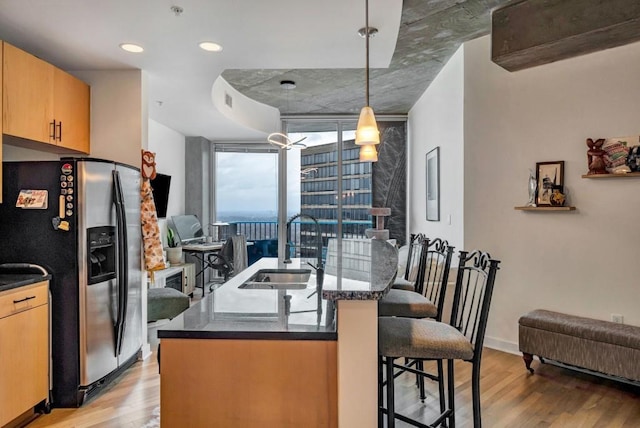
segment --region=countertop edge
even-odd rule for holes
[[[36,277],[10,283],[11,284],[0,285],[0,293],[2,292],[11,290],[40,282],[52,279],[50,274],[45,276],[39,275]]]
[[[182,330],[158,330],[157,334],[159,339],[202,339],[255,340],[304,340],[327,341],[337,341],[337,332],[280,332],[258,331],[204,331]]]

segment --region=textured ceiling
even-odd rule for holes
[[[377,114],[403,114],[408,112],[436,76],[443,66],[462,43],[490,33],[491,24],[491,11],[495,8],[508,4],[511,0],[404,0],[401,23],[396,47],[389,69],[372,69],[370,77],[370,103]],[[365,84],[364,80],[365,44],[363,39],[362,46],[362,69],[263,69],[257,70],[227,69],[222,74],[229,84],[245,95],[255,100],[278,108],[283,115],[308,114],[357,114],[364,103]],[[280,88],[280,80],[294,80],[297,86],[293,91]],[[370,51],[375,51],[375,37],[370,40]],[[355,27],[353,37],[357,37]],[[376,23],[370,22],[374,28]]]

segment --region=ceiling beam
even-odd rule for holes
[[[523,0],[495,10],[492,14],[492,61],[509,71],[515,71],[634,42],[640,41],[640,0]]]

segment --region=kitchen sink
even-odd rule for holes
[[[253,275],[238,288],[244,289],[303,289],[307,287],[307,283],[311,274],[311,269],[261,269]]]

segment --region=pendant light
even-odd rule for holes
[[[365,67],[366,93],[366,105],[361,109],[356,131],[355,144],[361,146],[360,151],[360,161],[369,161],[374,162],[378,160],[375,145],[380,143],[379,132],[373,110],[369,104],[369,39],[373,29],[369,28],[368,11],[368,0],[365,0],[365,28],[360,30],[361,35],[363,32],[366,42],[366,62]]]
[[[275,132],[268,135],[267,140],[270,144],[280,149],[289,150],[292,148],[305,149],[307,146],[301,142],[307,138],[306,136],[296,141],[291,140],[288,135],[279,132]],[[287,111],[290,111],[289,102],[289,93],[291,90],[296,88],[296,83],[291,80],[282,80],[280,83],[281,88],[287,91],[286,94],[286,103]]]
[[[378,157],[375,144],[366,144],[360,146],[359,157],[360,162],[378,162]]]

